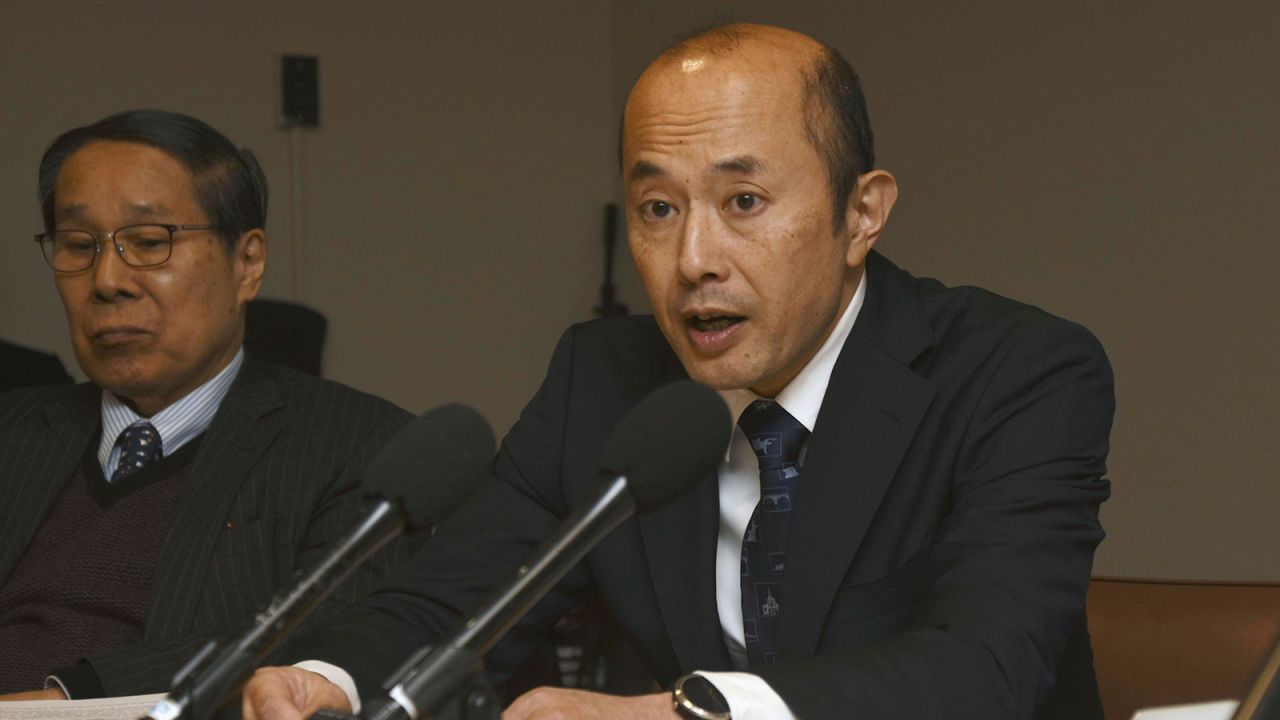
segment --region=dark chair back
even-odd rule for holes
[[[245,342],[246,352],[255,359],[278,363],[318,377],[322,376],[321,359],[327,328],[327,320],[319,312],[299,304],[280,300],[255,299],[247,306]]]

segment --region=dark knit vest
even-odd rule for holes
[[[96,457],[97,443],[93,442],[11,574],[0,587],[0,694],[41,688],[52,670],[77,663],[80,658],[110,648],[141,641],[145,629],[148,599],[155,568],[171,521],[181,480],[200,442],[196,439],[160,461],[115,484],[106,482]]]

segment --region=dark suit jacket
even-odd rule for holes
[[[1096,514],[1110,487],[1102,477],[1114,404],[1111,372],[1101,347],[1085,329],[973,287],[949,289],[932,280],[915,279],[874,253],[868,262],[866,302],[837,361],[809,445],[793,513],[782,597],[780,661],[758,671],[801,718],[1101,718],[1082,616],[1093,551],[1103,535]],[[596,452],[619,418],[652,389],[685,374],[650,318],[616,318],[576,325],[562,338],[543,385],[502,445],[493,482],[437,531],[430,548],[342,622],[300,644],[298,656],[317,656],[352,670],[366,696],[413,646],[449,630],[573,508],[594,494]],[[672,505],[624,524],[596,548],[488,657],[492,667],[508,667],[539,631],[594,586],[657,680],[666,683],[685,671],[730,669],[717,614],[714,579],[719,497],[712,477]]]
[[[181,484],[175,516],[161,552],[151,589],[143,641],[137,645],[105,649],[86,658],[109,696],[167,690],[174,672],[211,634],[239,634],[278,591],[288,588],[294,570],[313,563],[356,518],[362,470],[385,440],[411,417],[386,401],[278,366],[246,361],[206,432]],[[96,445],[100,432],[100,390],[89,383],[77,386],[23,389],[0,396],[0,584],[9,575],[90,444]],[[329,613],[352,602],[415,543],[397,544],[345,584],[329,602]]]

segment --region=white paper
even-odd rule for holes
[[[155,704],[165,697],[164,693],[82,700],[45,700],[0,702],[0,720],[135,720],[148,714]]]
[[[1233,700],[1226,700],[1216,702],[1174,706],[1141,710],[1133,715],[1132,720],[1231,720],[1237,708],[1239,703]]]

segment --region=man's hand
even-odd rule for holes
[[[621,697],[577,690],[542,687],[526,693],[515,700],[502,714],[502,720],[669,720],[680,718],[673,708],[671,696],[665,693],[631,697]]]
[[[61,688],[55,686],[53,688],[0,695],[0,701],[20,701],[43,700],[63,700],[67,699]]]
[[[257,670],[244,689],[242,697],[243,720],[304,720],[321,709],[331,709],[347,712],[352,711],[346,695],[342,690],[317,673],[292,667],[265,667]]]

